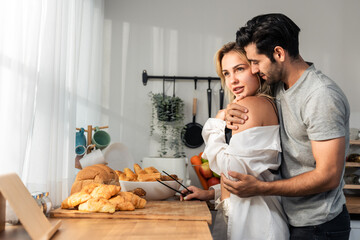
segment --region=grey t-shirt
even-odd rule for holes
[[[276,103],[279,110],[281,129],[281,136],[283,155],[283,161],[281,167],[282,178],[287,179],[312,170],[315,168],[316,163],[312,153],[311,140],[318,141],[331,139],[345,136],[346,144],[346,153],[348,152],[349,144],[349,122],[350,108],[346,97],[340,88],[330,79],[313,66],[312,64],[302,75],[298,81],[289,89],[285,90],[282,81],[275,88]],[[283,205],[285,211],[289,219],[289,223],[294,226],[307,226],[320,224],[328,221],[334,218],[342,211],[342,207],[345,202],[343,191],[344,180],[343,179],[337,188],[327,192],[301,197],[282,197]]]

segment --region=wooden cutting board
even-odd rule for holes
[[[160,220],[158,219],[175,220],[183,220],[206,221],[210,224],[212,223],[210,211],[205,201],[148,201],[144,209],[136,209],[133,211],[117,211],[113,214],[107,213],[93,213],[83,212],[76,210],[61,209],[59,208],[50,212],[50,216],[54,218],[112,218],[135,219],[153,219]]]

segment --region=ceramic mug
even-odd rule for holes
[[[79,161],[82,168],[96,164],[106,164],[106,162],[102,152],[100,149],[96,149],[89,153],[86,153]],[[91,146],[90,144],[89,148]]]
[[[79,156],[81,156],[85,154],[86,150],[86,140],[84,132],[85,132],[84,128],[81,128],[79,132],[76,132],[76,136],[75,153]]]
[[[76,145],[75,152],[77,156],[82,156],[84,155],[86,151],[86,147],[82,145],[78,145],[77,147]]]
[[[95,130],[92,140],[92,143],[95,144],[96,148],[99,149],[103,149],[107,147],[110,143],[111,139],[109,134],[105,131],[101,130],[99,130],[99,127],[96,127]]]

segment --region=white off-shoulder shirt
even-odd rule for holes
[[[281,162],[279,155],[281,149],[279,131],[279,125],[254,127],[243,131],[233,135],[228,145],[225,140],[225,130],[226,122],[219,119],[209,118],[203,128],[202,135],[206,146],[203,155],[204,158],[208,159],[211,170],[218,174],[224,173],[227,178],[229,170],[251,175],[263,181],[273,181],[279,179],[278,175],[273,172],[278,170]],[[286,216],[283,211],[280,197],[276,196],[257,196],[246,198],[242,198],[230,193],[230,206],[228,220],[228,239],[275,239],[273,240],[289,239],[289,233]]]

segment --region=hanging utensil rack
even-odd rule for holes
[[[213,81],[218,81],[221,79],[218,77],[210,77],[186,76],[163,76],[157,75],[159,76],[153,75],[148,75],[146,70],[143,70],[142,75],[142,81],[144,86],[146,86],[148,81],[148,80],[155,79],[161,79],[165,81],[185,80],[191,80],[195,82],[195,88],[196,90],[196,86],[197,80],[206,80],[210,82]]]

